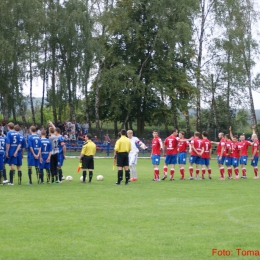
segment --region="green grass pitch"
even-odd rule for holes
[[[154,175],[150,159],[139,159],[137,167],[138,181],[127,185],[114,186],[117,172],[112,170],[113,159],[100,159],[96,158],[93,183],[82,184],[79,179],[82,173],[76,173],[79,159],[66,159],[63,169],[64,176],[72,175],[74,179],[70,182],[64,180],[62,184],[36,185],[35,169],[33,172],[33,186],[27,186],[28,179],[26,166],[23,167],[23,179],[21,187],[17,185],[17,172],[15,178],[15,186],[0,185],[1,203],[1,242],[0,259],[131,259],[219,259],[219,255],[212,256],[212,249],[229,250],[231,255],[226,259],[256,259],[252,256],[238,256],[236,249],[240,248],[244,250],[260,250],[259,216],[260,212],[258,199],[260,180],[253,180],[253,169],[248,165],[248,180],[234,180],[218,181],[219,176],[216,161],[212,161],[213,180],[191,181],[179,181],[179,167],[176,166],[175,181],[170,183],[169,179],[158,182],[150,182]],[[98,181],[94,178],[100,173],[104,176],[104,181]],[[160,173],[162,178],[163,161],[161,162]],[[185,177],[188,178],[188,171],[186,167]]]

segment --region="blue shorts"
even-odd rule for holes
[[[0,155],[0,170],[4,170],[4,164],[5,158],[4,160],[5,156],[6,155]]]
[[[155,165],[159,165],[160,163],[160,155],[152,155],[152,164]]]
[[[239,159],[237,158],[232,158],[232,166],[234,167],[238,167],[239,165]]]
[[[223,155],[220,161],[219,156],[217,156],[217,160],[218,164],[219,164],[223,165],[225,161],[225,157]]]
[[[196,164],[200,164],[200,161],[201,157],[197,156],[195,156],[191,155],[189,159],[189,161],[191,164],[195,163]]]
[[[17,157],[17,162],[16,166],[22,166],[22,154],[18,154]]]
[[[182,152],[178,154],[178,164],[182,164],[186,165],[186,161],[187,153],[186,152]]]
[[[201,158],[200,161],[201,166],[202,165],[209,166],[210,164],[210,159],[208,158]]]
[[[241,156],[240,159],[240,164],[247,165],[248,156]]]
[[[41,164],[40,162],[39,168],[42,169],[50,169],[50,162],[46,162],[46,160],[43,160]]]
[[[169,165],[172,164],[176,164],[177,162],[177,154],[173,154],[171,155],[166,155],[165,162],[165,164]]]
[[[17,157],[11,156],[13,157],[6,158],[6,163],[9,165],[17,165]]]
[[[62,167],[63,165],[64,157],[62,153],[58,154],[58,160],[57,167]]]
[[[254,156],[253,160],[251,162],[251,166],[256,167],[257,167],[258,163],[258,156]]]
[[[225,160],[225,164],[226,166],[230,166],[234,164],[232,164],[232,159],[234,159],[230,157],[226,157]]]
[[[27,159],[28,166],[32,166],[39,167],[40,163],[40,160],[38,159],[33,158],[35,157],[28,156]]]

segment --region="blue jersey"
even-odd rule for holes
[[[32,153],[30,149],[31,147],[36,155],[37,155],[41,147],[41,141],[40,137],[36,134],[33,134],[28,137],[28,156],[31,155],[32,155]]]
[[[58,138],[58,144],[59,154],[62,154],[63,152],[63,147],[65,144],[65,142],[62,136],[60,135]]]
[[[17,148],[20,143],[20,137],[19,133],[13,130],[9,130],[11,131],[8,131],[6,138],[6,144],[9,144],[10,145],[8,153],[9,158],[10,157],[12,157],[17,149]]]
[[[19,134],[21,147],[20,148],[18,152],[18,155],[22,154],[22,150],[26,148],[27,146],[26,141],[23,135]]]
[[[6,138],[2,136],[0,136],[0,154],[1,156],[5,156],[6,148]]]
[[[52,152],[52,145],[49,139],[46,138],[42,138],[41,141],[41,151],[42,157],[43,159],[47,159],[49,155],[50,152]]]

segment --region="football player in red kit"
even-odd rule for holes
[[[205,179],[206,168],[207,168],[208,174],[209,179],[213,179],[212,178],[211,174],[210,161],[212,150],[212,146],[211,142],[207,139],[208,133],[204,131],[202,133],[202,144],[201,157],[202,173],[202,179]]]
[[[161,179],[164,180],[167,178],[168,165],[171,165],[170,174],[170,181],[174,180],[174,177],[175,165],[177,162],[177,156],[178,152],[177,150],[179,138],[178,135],[178,131],[177,129],[173,129],[172,134],[165,139],[164,144],[164,154],[166,155],[165,158],[165,162],[163,170],[164,172],[164,177]]]
[[[161,150],[163,150],[163,146],[161,138],[158,136],[158,132],[154,130],[153,133],[152,148],[151,157],[154,170],[154,179],[151,181],[158,181],[160,180],[159,173],[159,169],[158,167],[160,163],[160,158]]]

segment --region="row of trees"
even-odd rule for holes
[[[84,120],[94,123],[96,130],[100,130],[101,122],[107,121],[114,122],[115,133],[118,131],[118,122],[123,127],[132,128],[135,122],[138,136],[143,137],[145,124],[162,125],[169,134],[169,124],[178,127],[184,117],[186,131],[216,128],[218,132],[235,122],[235,111],[239,108],[249,108],[251,124],[257,125],[252,92],[257,87],[260,77],[253,73],[258,45],[254,38],[253,25],[258,21],[253,0],[89,0],[13,0],[0,2],[0,7],[3,14],[0,18],[0,83],[1,109],[5,119],[12,117],[15,122],[20,118],[27,124],[26,112],[27,100],[22,93],[25,82],[30,85],[30,105],[32,116],[32,122],[36,123],[32,90],[36,87],[35,80],[40,78],[42,86],[37,86],[42,95],[40,124],[44,124],[44,110],[46,106],[51,113],[54,121],[63,120],[67,117],[71,120]],[[191,124],[190,115],[191,108],[196,111],[195,126]]]

